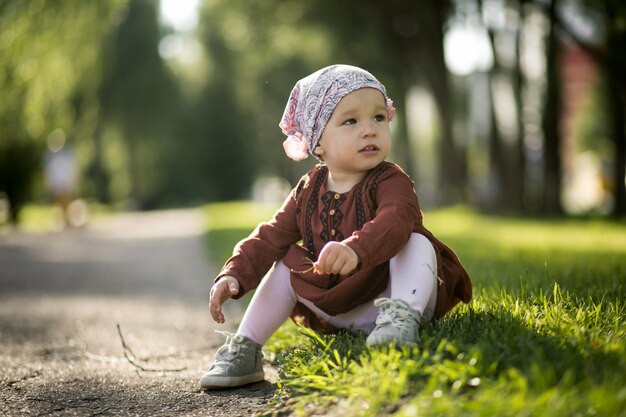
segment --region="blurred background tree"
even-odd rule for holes
[[[582,4],[583,11],[591,17],[600,31],[602,41],[598,43],[591,42],[583,37],[570,23],[557,16],[556,23],[563,31],[567,37],[590,56],[598,67],[602,78],[600,85],[602,89],[604,105],[608,117],[604,118],[601,111],[594,113],[600,121],[606,123],[593,133],[597,133],[605,128],[605,135],[593,135],[597,142],[608,141],[605,146],[609,148],[609,163],[612,168],[606,178],[606,187],[612,192],[612,213],[614,217],[622,217],[626,215],[626,187],[624,187],[624,173],[626,169],[626,56],[624,52],[626,48],[626,4],[618,0],[585,0]]]
[[[316,162],[294,163],[283,156],[278,122],[295,81],[327,64],[346,63],[368,68],[386,85],[399,113],[391,128],[395,143],[392,158],[413,176],[424,207],[462,203],[472,204],[484,211],[539,215],[592,213],[626,216],[626,147],[624,111],[626,92],[626,7],[618,0],[446,0],[390,0],[382,6],[372,1],[222,0],[123,0],[100,2],[33,0],[16,1],[0,0],[0,89],[0,192],[10,203],[13,222],[24,203],[48,199],[41,178],[41,159],[49,133],[61,129],[77,151],[81,174],[81,195],[89,200],[126,208],[148,209],[251,197],[251,188],[259,178],[279,176],[293,183]],[[175,16],[187,16],[187,23],[177,24]]]
[[[22,206],[32,198],[38,176],[41,172],[41,159],[44,153],[47,135],[58,127],[65,131],[69,141],[78,140],[78,131],[81,127],[79,104],[77,98],[83,94],[89,83],[85,79],[86,75],[96,76],[99,71],[99,54],[101,38],[116,20],[124,4],[122,1],[96,2],[85,3],[79,0],[71,0],[59,2],[36,0],[13,1],[1,0],[0,5],[0,53],[2,57],[0,72],[0,89],[2,96],[0,103],[0,191],[4,192],[10,203],[10,219],[15,222]]]
[[[178,88],[160,56],[158,50],[161,34],[158,17],[158,3],[150,0],[130,0],[124,15],[116,29],[103,41],[102,56],[102,76],[98,92],[102,116],[99,121],[98,142],[119,140],[120,153],[108,158],[109,168],[125,174],[127,181],[124,185],[116,177],[115,199],[129,198],[129,206],[141,209],[156,208],[168,198],[163,193],[163,184],[169,175],[163,168],[171,142],[180,143],[180,138],[175,137],[175,128],[181,103]],[[102,169],[101,147],[92,163],[95,170]],[[112,190],[102,189],[97,192],[101,196],[109,196]],[[98,186],[108,187],[108,180]]]

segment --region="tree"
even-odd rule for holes
[[[512,72],[512,85],[515,102],[517,130],[514,146],[511,152],[510,164],[512,175],[509,176],[510,183],[508,197],[507,199],[509,208],[518,212],[524,212],[526,209],[525,194],[526,182],[526,166],[524,146],[525,129],[524,125],[523,116],[524,108],[522,94],[523,94],[525,82],[521,66],[521,40],[525,19],[525,6],[528,0],[518,0],[516,9],[518,18],[518,23],[515,34],[515,60]]]
[[[6,193],[11,207],[10,220],[17,223],[20,210],[32,195],[34,185],[41,171],[40,163],[48,133],[59,127],[65,130],[68,137],[73,138],[73,130],[77,122],[72,101],[83,77],[91,76],[97,62],[100,40],[114,21],[125,2],[120,0],[105,2],[85,2],[78,0],[69,0],[61,2],[26,0],[17,2],[5,0],[0,2],[0,42],[3,60],[0,64],[0,89],[3,93],[3,98],[0,102],[0,191]]]
[[[461,144],[462,140],[455,137],[453,129],[454,123],[454,114],[452,104],[452,90],[449,78],[449,72],[444,61],[444,29],[448,13],[450,13],[450,4],[446,1],[430,0],[415,3],[414,16],[418,17],[419,41],[416,45],[419,55],[419,63],[425,67],[424,72],[437,107],[440,122],[441,136],[439,142],[439,175],[440,203],[446,205],[466,201],[467,165],[465,147]]]
[[[144,209],[157,206],[164,191],[163,187],[169,176],[177,174],[163,169],[163,162],[170,142],[182,140],[174,135],[174,127],[178,121],[176,110],[179,104],[178,90],[158,52],[158,46],[161,36],[158,20],[156,2],[149,0],[131,0],[125,16],[104,47],[103,73],[99,91],[102,116],[96,141],[100,141],[106,130],[115,127],[119,129],[123,147],[127,154],[126,165],[118,175],[127,175],[130,181],[129,195],[136,207]],[[104,162],[94,159],[94,166],[99,168]],[[101,152],[96,152],[93,158],[101,158]]]
[[[560,126],[561,108],[561,96],[560,79],[558,71],[558,61],[560,45],[556,32],[556,15],[558,7],[558,0],[551,0],[548,9],[549,30],[546,42],[546,71],[547,75],[546,84],[546,95],[544,103],[543,120],[544,143],[543,188],[543,213],[560,215],[563,211],[561,204],[561,164],[560,160],[561,138]]]
[[[466,169],[463,148],[453,136],[452,92],[448,72],[443,59],[443,28],[450,8],[448,2],[434,1],[407,2],[403,0],[396,0],[386,3],[384,7],[369,1],[359,3],[359,8],[348,2],[333,2],[326,0],[311,2],[269,0],[260,4],[234,0],[227,2],[216,1],[206,5],[203,22],[206,32],[220,39],[220,43],[209,44],[204,36],[211,62],[215,72],[227,69],[231,79],[237,80],[233,90],[240,106],[248,108],[254,124],[254,135],[257,139],[257,153],[272,161],[272,167],[284,174],[293,171],[292,165],[281,156],[279,144],[282,136],[276,126],[285,104],[288,93],[298,79],[323,66],[335,63],[349,63],[366,68],[375,74],[385,83],[399,110],[399,116],[396,122],[395,148],[399,162],[410,172],[414,170],[407,130],[407,119],[404,114],[406,96],[409,89],[421,80],[431,87],[440,115],[440,158],[441,203],[461,202],[465,193]]]
[[[626,217],[626,187],[624,179],[626,175],[626,59],[624,48],[626,44],[626,28],[624,24],[626,17],[626,6],[623,2],[606,0],[603,3],[603,10],[606,23],[605,41],[606,49],[605,58],[601,60],[603,71],[607,78],[607,96],[608,106],[611,118],[611,136],[615,155],[613,173],[614,198],[613,217]]]
[[[612,174],[613,200],[613,217],[626,217],[626,186],[624,182],[626,170],[626,56],[623,51],[626,40],[626,28],[623,23],[626,19],[626,4],[618,0],[582,0],[581,5],[587,10],[587,14],[594,18],[597,25],[603,29],[603,36],[600,44],[593,43],[581,37],[571,25],[556,11],[553,15],[554,23],[572,40],[592,57],[599,66],[602,74],[606,79],[606,100],[609,117],[610,135],[614,156]],[[538,2],[534,2],[538,5],[543,6]]]
[[[438,172],[439,204],[451,204],[464,201],[466,193],[467,170],[466,157],[462,141],[453,135],[454,114],[450,76],[444,60],[444,30],[451,8],[448,1],[428,0],[409,2],[402,0],[389,1],[382,7],[376,2],[362,1],[356,9],[351,2],[333,2],[328,0],[314,3],[304,20],[319,23],[331,34],[334,56],[369,69],[383,79],[396,98],[401,116],[406,108],[407,94],[410,88],[422,82],[430,89],[436,105],[439,121]],[[414,175],[411,147],[408,141],[407,117],[401,117],[399,131],[394,140],[399,142],[401,164]],[[331,8],[334,13],[326,13]]]
[[[511,67],[507,67],[501,62],[500,53],[497,47],[497,37],[509,35],[493,27],[483,20],[488,36],[493,58],[493,65],[488,74],[489,94],[490,99],[489,106],[490,119],[489,144],[489,172],[490,182],[494,188],[494,197],[491,209],[498,211],[523,212],[524,208],[524,178],[525,174],[524,155],[524,134],[522,92],[524,79],[521,68],[520,45],[524,16],[523,6],[526,0],[515,0],[511,5],[516,12],[517,25],[513,28],[509,23],[503,31],[514,31],[514,60]],[[497,119],[495,91],[497,87],[496,82],[497,78],[507,79],[511,84],[514,98],[517,129],[513,140],[505,141],[502,136]],[[478,9],[482,16],[486,16],[483,0],[478,0]]]

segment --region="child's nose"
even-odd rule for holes
[[[368,121],[370,122],[365,123],[363,129],[362,136],[364,137],[368,137],[376,135],[377,132],[375,123],[372,121]]]

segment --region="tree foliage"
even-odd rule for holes
[[[170,149],[176,150],[175,144],[181,145],[181,138],[175,137],[175,128],[178,121],[178,109],[181,103],[179,89],[159,54],[158,47],[162,32],[159,26],[157,3],[151,0],[131,0],[120,23],[103,44],[103,71],[98,91],[98,96],[102,113],[100,121],[103,125],[98,134],[104,135],[108,133],[112,140],[117,140],[126,155],[125,162],[117,167],[129,180],[127,192],[118,192],[118,198],[130,198],[133,205],[139,208],[151,208],[163,203],[166,198],[163,188],[164,180],[172,174],[165,165]],[[116,162],[108,160],[109,168]],[[103,156],[94,154],[94,159]]]
[[[124,3],[120,0],[102,2],[26,0],[20,1],[1,0],[0,5],[0,53],[2,60],[0,67],[0,89],[3,93],[3,98],[0,102],[0,191],[6,193],[11,205],[11,218],[16,220],[20,207],[30,198],[35,180],[40,169],[40,159],[43,154],[45,139],[50,132],[57,128],[64,129],[71,138],[73,126],[77,123],[73,98],[81,86],[84,74],[97,73],[101,37],[115,21]]]
[[[277,126],[291,88],[298,79],[328,64],[345,63],[365,67],[383,81],[396,104],[398,117],[394,123],[394,159],[418,180],[417,165],[424,162],[417,142],[409,137],[416,122],[408,112],[413,87],[426,87],[432,99],[435,114],[433,167],[436,171],[437,205],[484,199],[485,192],[472,188],[481,173],[470,172],[477,164],[470,159],[483,153],[491,181],[480,178],[495,196],[491,209],[497,211],[560,213],[561,162],[559,45],[573,39],[601,65],[605,86],[606,126],[592,130],[610,135],[615,213],[626,213],[624,114],[626,64],[624,54],[626,8],[617,0],[577,0],[573,12],[587,11],[604,32],[597,44],[581,39],[560,12],[566,2],[522,0],[475,1],[391,0],[382,5],[373,1],[349,2],[282,0],[215,0],[202,2],[196,36],[204,50],[205,61],[193,69],[196,82],[191,89],[172,62],[162,59],[158,46],[169,29],[160,24],[157,0],[120,0],[96,2],[36,0],[0,1],[0,90],[0,191],[10,198],[14,216],[35,191],[47,134],[60,127],[80,152],[84,195],[106,202],[129,202],[140,209],[246,197],[256,176],[279,175],[295,182],[316,160],[296,164],[284,157],[280,144],[284,138]],[[483,20],[482,5],[499,8],[517,24],[493,28],[483,19],[495,58],[492,70],[480,76],[492,81],[487,103],[492,123],[485,138],[470,137],[466,124],[473,122],[466,116],[469,87],[459,88],[467,79],[451,75],[444,59],[444,40],[449,26],[459,21],[460,4]],[[527,85],[520,50],[528,11],[544,14],[545,38],[541,47],[547,64],[544,78],[533,86]],[[494,92],[496,79],[510,83],[517,130],[506,137],[499,130]],[[540,129],[541,149],[532,156],[527,146],[524,115],[530,105],[538,115],[532,126]],[[500,60],[503,38],[514,39],[513,63]],[[537,102],[527,102],[524,95],[531,87],[545,92]]]
[[[626,216],[626,188],[624,179],[626,174],[626,55],[624,49],[626,42],[626,4],[618,0],[581,0],[577,5],[582,7],[585,13],[595,22],[601,33],[599,42],[595,42],[584,39],[570,23],[557,14],[554,16],[556,25],[564,32],[566,36],[584,50],[599,65],[601,76],[605,82],[604,96],[605,105],[608,113],[607,124],[613,156],[611,163],[612,169],[608,182],[613,195],[613,216],[618,217]]]

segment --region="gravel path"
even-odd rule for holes
[[[210,281],[217,269],[207,263],[202,240],[202,220],[200,212],[190,209],[138,214],[120,214],[91,224],[88,229],[42,234],[6,232],[0,236],[0,415],[69,415],[90,416],[103,415],[146,416],[169,415],[248,416],[267,408],[276,388],[272,382],[264,382],[233,390],[203,392],[196,383],[224,338],[213,331],[218,327],[209,319],[207,304]],[[237,305],[230,303],[227,315],[230,325],[222,330],[232,330],[241,315]],[[142,367],[158,371],[143,371],[132,365],[123,353],[122,337]],[[268,367],[269,380],[274,381],[273,371]]]

